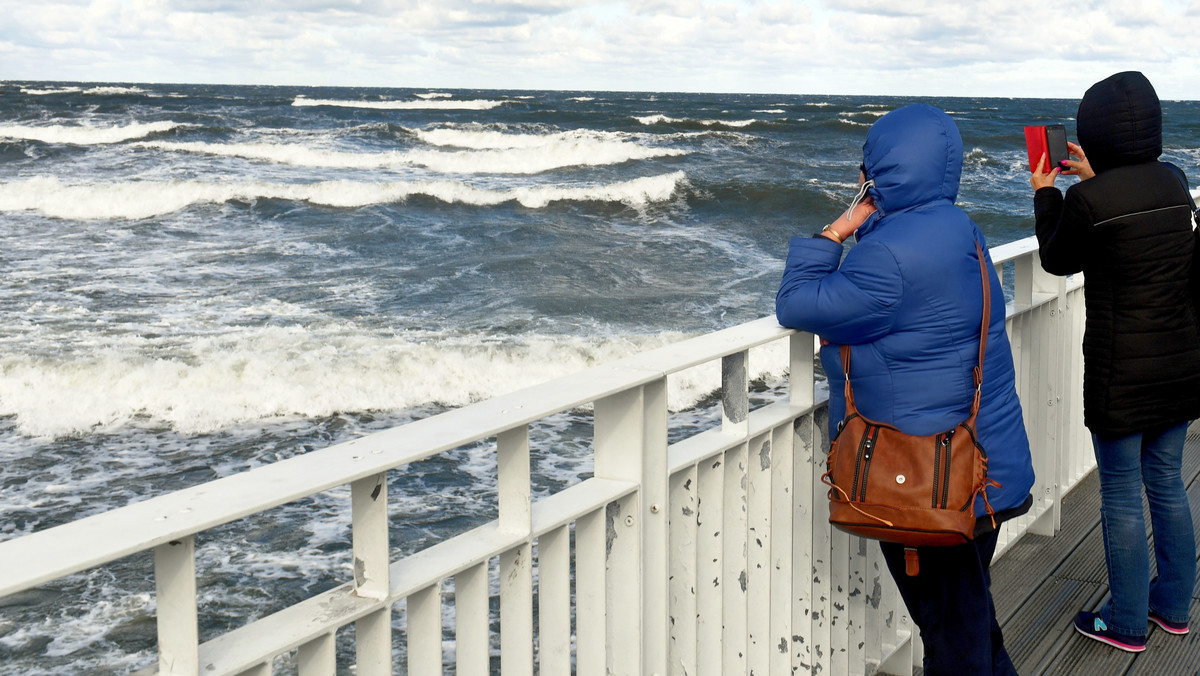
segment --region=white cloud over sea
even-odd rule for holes
[[[0,0],[0,80],[55,80],[540,89],[1077,97],[1093,82],[1119,70],[1143,70],[1165,98],[1200,99],[1199,0],[1062,0],[1038,5],[1016,0],[829,0],[801,2],[762,0],[440,0],[436,2],[409,0]]]

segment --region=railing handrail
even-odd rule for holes
[[[0,543],[1,597],[191,535],[412,462],[599,400],[609,395],[732,354],[786,337],[793,332],[780,326],[772,316],[670,344],[417,421],[115,509]]]

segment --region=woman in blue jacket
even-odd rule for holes
[[[840,345],[850,345],[855,402],[863,415],[914,435],[931,435],[951,428],[968,417],[974,389],[972,371],[978,359],[982,290],[976,244],[988,251],[982,234],[969,217],[955,205],[962,167],[962,141],[954,121],[942,111],[926,105],[909,105],[890,112],[873,125],[864,144],[860,179],[862,200],[815,236],[793,238],[775,305],[781,325],[813,332],[822,338],[821,360],[829,382],[830,437],[845,411]],[[975,540],[960,546],[918,548],[919,575],[907,576],[902,546],[881,542],[882,553],[925,642],[925,674],[1016,674],[1004,646],[991,598],[989,568],[998,537],[990,518],[979,518]],[[992,300],[978,427],[979,440],[989,456],[989,477],[1001,485],[987,488],[986,498],[996,513],[996,524],[1030,509],[1033,469],[1014,378],[1011,350],[1005,330],[1005,304],[1001,285],[989,258]],[[843,242],[853,235],[858,242],[843,258]],[[975,506],[978,516],[987,514],[982,495]]]

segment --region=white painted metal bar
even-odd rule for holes
[[[533,672],[532,552],[532,546],[527,542],[500,555],[500,619],[503,630],[500,634],[501,660],[501,676],[532,676]]]
[[[671,556],[669,530],[670,497],[668,451],[668,403],[667,380],[666,376],[643,385],[641,454],[643,458],[639,501],[641,533],[641,578],[643,646],[641,673],[665,675],[668,669],[670,646],[670,598],[669,581]]]
[[[770,512],[771,536],[768,566],[769,608],[768,646],[769,656],[766,674],[791,673],[791,652],[795,641],[792,618],[793,539],[792,510],[794,487],[793,423],[789,421],[771,430],[770,469],[771,475]]]
[[[748,486],[747,445],[743,443],[724,453],[723,491],[724,499],[721,532],[722,561],[720,585],[722,592],[722,674],[747,673],[747,568],[747,492]]]
[[[490,672],[489,619],[489,565],[486,560],[467,567],[454,576],[456,674],[484,674]]]
[[[878,549],[878,543],[852,536],[850,540],[849,585],[847,623],[845,629],[847,636],[848,671],[854,673],[859,665],[866,664],[865,633],[866,616],[868,607],[865,602],[868,591],[866,582],[868,559],[867,549]]]
[[[749,411],[748,394],[748,352],[742,352],[725,356],[722,360],[722,429],[729,433],[745,435]]]
[[[844,676],[850,672],[848,649],[850,635],[848,630],[849,620],[850,565],[850,554],[851,536],[843,531],[833,530],[831,538],[830,562],[828,583],[829,589],[828,623],[830,654],[830,674]]]
[[[406,608],[407,628],[407,661],[409,674],[440,674],[442,670],[442,600],[439,586],[433,585],[408,596]]]
[[[355,593],[366,598],[382,599],[387,596],[389,588],[389,568],[387,490],[386,474],[377,474],[352,483],[352,536],[353,540]]]
[[[833,576],[835,572],[832,559],[834,531],[828,523],[829,513],[826,487],[819,478],[823,472],[828,439],[827,431],[828,409],[819,409],[814,413],[812,430],[814,465],[812,476],[813,497],[812,506],[812,532],[810,544],[812,552],[810,597],[812,601],[812,619],[809,636],[812,649],[810,657],[813,672],[831,673],[833,644],[831,639],[832,625]]]
[[[364,676],[387,676],[392,673],[391,654],[391,610],[389,605],[364,616],[355,622],[355,639],[357,674]]]
[[[505,531],[527,535],[531,532],[532,509],[531,505],[529,429],[527,425],[522,425],[500,433],[497,439],[498,460],[497,464],[498,484],[499,520],[500,528]]]
[[[336,638],[334,634],[327,633],[300,645],[297,657],[297,668],[298,676],[336,676]]]
[[[516,547],[500,554],[500,618],[504,629],[501,633],[501,673],[505,676],[533,676],[533,620],[532,509],[531,502],[529,430],[526,424],[498,434],[499,526],[502,531],[520,535],[524,540]]]
[[[791,599],[793,639],[790,654],[792,669],[801,673],[814,673],[813,638],[812,627],[816,604],[813,594],[813,584],[816,573],[814,549],[816,540],[815,534],[819,528],[813,508],[816,503],[827,498],[814,475],[819,473],[818,456],[824,465],[824,454],[815,452],[816,445],[814,417],[811,413],[797,419],[793,426],[793,479],[792,526],[793,540],[792,595]]]
[[[352,532],[354,563],[354,587],[356,595],[373,600],[381,600],[387,597],[389,590],[390,559],[388,540],[387,480],[385,472],[360,479],[351,484],[352,514]],[[359,619],[356,624],[356,661],[359,676],[383,676],[391,673],[391,606],[385,606]]]
[[[724,473],[725,459],[723,453],[700,463],[697,468],[698,479],[697,572],[696,599],[698,652],[696,673],[702,676],[718,676],[722,675],[723,575],[722,564],[725,554],[722,538],[724,513],[726,506],[724,495],[725,486]]]
[[[748,673],[763,674],[770,673],[771,613],[771,548],[773,543],[772,512],[772,439],[770,433],[755,436],[749,443],[747,457],[747,489],[746,588],[746,633]]]
[[[669,578],[670,582],[670,634],[669,673],[697,674],[697,632],[698,480],[698,473],[694,464],[672,475],[670,483],[670,521],[669,544],[671,553]]]
[[[608,641],[607,624],[605,620],[606,542],[606,509],[601,508],[579,518],[576,523],[575,538],[576,631],[576,676],[608,676],[606,653]]]
[[[537,541],[538,600],[538,642],[539,674],[546,676],[571,673],[571,629],[570,584],[570,531],[568,526],[562,526],[543,535]],[[480,671],[464,671],[460,669],[458,673],[484,673]]]
[[[607,628],[606,664],[612,673],[639,674],[643,646],[641,562],[639,552],[642,536],[641,532],[640,503],[635,495],[609,504],[607,512],[606,547],[605,563],[607,572],[605,601]],[[596,402],[594,411],[595,457],[595,473],[596,477],[628,480],[640,483],[643,474],[644,408],[643,391],[640,386]]]
[[[198,625],[195,568],[195,546],[194,537],[186,537],[155,547],[154,552],[159,652],[159,673],[175,676],[198,676],[200,671],[198,649]]]

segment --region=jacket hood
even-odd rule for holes
[[[1087,90],[1080,102],[1077,114],[1077,137],[1093,169],[1098,172],[1116,167],[1146,162],[1157,159],[1162,154],[1162,116],[1160,102],[1152,85],[1141,72],[1129,71],[1113,75],[1095,84]]]
[[[869,190],[878,210],[863,227],[873,226],[879,219],[891,213],[939,200],[955,201],[959,187],[962,165],[962,140],[956,125],[945,112],[926,104],[913,104],[896,109],[883,116],[871,127],[863,147],[864,163],[867,178],[874,181],[874,187]]]

